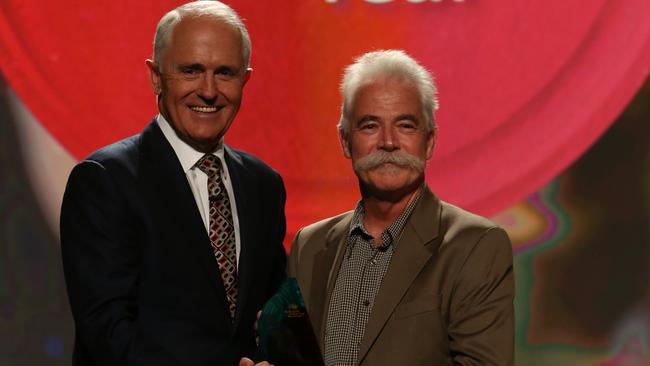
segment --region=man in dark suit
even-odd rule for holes
[[[438,199],[426,186],[423,169],[431,156],[436,136],[433,113],[437,105],[432,77],[421,65],[401,51],[368,52],[346,70],[342,84],[343,104],[339,133],[344,155],[351,160],[359,182],[362,197],[355,209],[304,228],[295,237],[289,261],[289,274],[298,279],[327,365],[512,365],[514,336],[513,283],[511,244],[506,233],[489,221]]]
[[[285,231],[284,203],[285,193],[281,177],[257,158],[223,144],[223,138],[239,108],[244,86],[250,76],[250,41],[247,30],[234,10],[220,2],[204,1],[183,5],[162,17],[155,34],[153,59],[146,62],[160,113],[140,134],[100,149],[78,164],[71,173],[65,193],[61,216],[61,237],[64,268],[76,333],[73,365],[233,365],[245,354],[253,354],[255,348],[254,327],[255,315],[285,277],[286,258],[282,244]]]

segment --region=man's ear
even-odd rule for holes
[[[349,133],[344,132],[343,128],[339,128],[338,131],[339,140],[343,153],[343,154],[346,158],[351,159],[351,153],[349,147]]]
[[[244,86],[248,81],[249,80],[252,73],[253,69],[249,67],[249,68],[246,69],[243,76],[243,82],[242,86]]]
[[[161,76],[157,66],[153,60],[147,59],[145,62],[148,70],[150,81],[154,94],[160,95],[162,91],[162,85]]]
[[[426,144],[426,160],[429,160],[432,156],[432,155],[435,145],[437,137],[437,126],[434,126],[434,127],[431,131],[427,137]]]

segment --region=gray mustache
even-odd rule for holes
[[[413,155],[400,151],[386,152],[388,151],[379,150],[356,161],[353,166],[355,171],[365,171],[374,169],[385,163],[391,163],[403,167],[411,168],[422,174],[425,165],[425,161]]]

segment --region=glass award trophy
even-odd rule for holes
[[[259,343],[257,359],[268,361],[273,364],[281,366],[289,365],[302,366],[320,366],[324,365],[315,334],[305,307],[305,303],[295,278],[288,278],[264,306],[258,322]]]

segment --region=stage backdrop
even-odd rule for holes
[[[353,207],[358,198],[357,183],[337,143],[335,126],[339,117],[338,83],[344,66],[366,51],[399,47],[422,62],[436,76],[441,107],[436,116],[439,127],[438,144],[427,170],[427,181],[440,198],[494,218],[509,229],[518,255],[518,350],[522,364],[548,364],[540,354],[558,344],[565,360],[575,356],[590,365],[609,359],[627,342],[612,341],[612,328],[577,344],[570,323],[551,334],[540,331],[554,313],[551,304],[533,296],[533,255],[571,238],[561,235],[563,211],[553,199],[565,184],[559,179],[545,186],[578,157],[613,123],[646,78],[650,67],[650,2],[643,0],[544,1],[416,0],[299,0],[291,1],[233,1],[229,3],[244,17],[253,41],[252,78],[247,85],[242,108],[225,142],[260,156],[283,175],[287,188],[288,239],[303,225]],[[156,113],[155,100],[147,81],[144,60],[150,57],[152,36],[158,17],[179,3],[173,1],[103,2],[7,0],[0,3],[0,68],[11,91],[6,97],[19,121],[34,121],[37,133],[52,139],[61,159],[78,160],[99,147],[140,131]],[[61,187],[64,182],[34,179],[40,173],[31,173],[35,190],[54,212],[61,196],[46,194],[52,186]],[[51,335],[46,342],[50,354],[67,355],[67,341],[55,342]],[[647,361],[646,338],[634,335],[639,353]],[[647,324],[634,317],[617,320],[616,324]],[[32,150],[43,149],[43,144],[23,145],[25,157]],[[52,154],[40,155],[35,161],[53,159]],[[540,277],[541,283],[554,283],[546,277]],[[604,301],[593,291],[594,301]],[[8,242],[17,243],[13,232]],[[44,220],[55,223],[50,214]],[[532,316],[537,312],[550,318]]]

